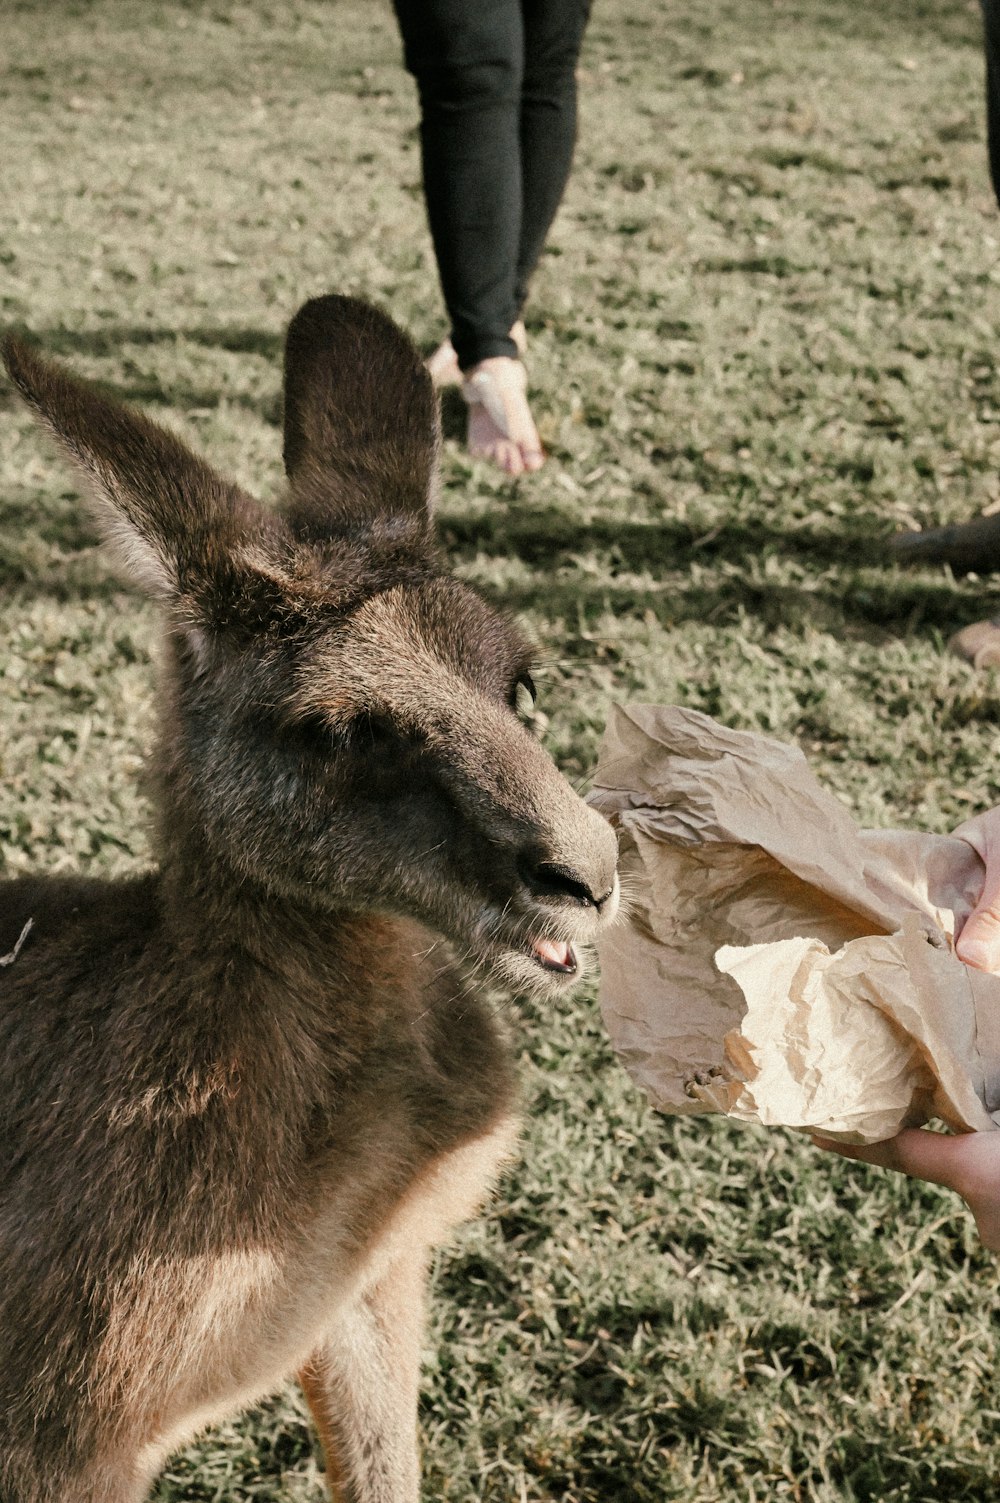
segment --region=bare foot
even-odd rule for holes
[[[455,385],[461,385],[462,375],[455,350],[449,338],[444,340],[426,360],[425,365],[431,377],[434,388],[438,390]]]
[[[435,388],[439,390],[450,386],[462,384],[463,377],[451,339],[447,337],[428,358],[425,363]],[[526,330],[523,321],[519,320],[511,327],[510,336],[517,349],[519,356],[523,358],[527,348]]]
[[[537,471],[544,462],[544,454],[526,396],[527,375],[521,361],[508,357],[500,356],[486,359],[466,373],[462,394],[469,407],[468,446],[470,455],[487,459],[512,476]]]
[[[1000,618],[995,617],[976,622],[964,628],[952,637],[948,643],[949,651],[971,663],[977,669],[1000,667]]]

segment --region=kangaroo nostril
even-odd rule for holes
[[[611,890],[600,896],[596,896],[591,886],[579,873],[562,864],[539,861],[523,855],[517,865],[523,881],[536,896],[569,898],[578,903],[599,909],[611,894]]]

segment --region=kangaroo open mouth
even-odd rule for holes
[[[578,961],[572,946],[566,943],[547,939],[540,939],[532,942],[530,953],[543,969],[562,974],[574,974],[578,968]]]

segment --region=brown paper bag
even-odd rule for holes
[[[612,1041],[630,1074],[660,1109],[673,1112],[723,1111],[744,1120],[796,1127],[855,1142],[875,1141],[936,1116],[956,1130],[988,1130],[1000,1125],[1000,978],[969,969],[953,953],[955,920],[973,908],[983,879],[982,861],[967,843],[954,837],[858,828],[842,804],[818,784],[797,747],[726,728],[697,712],[673,707],[615,707],[601,749],[591,800],[617,827],[629,914],[601,943],[602,1008]]]

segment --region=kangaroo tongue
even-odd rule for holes
[[[577,967],[576,958],[572,949],[568,944],[547,939],[535,940],[533,946],[536,956],[545,967],[552,970],[568,973],[575,971]]]

